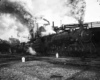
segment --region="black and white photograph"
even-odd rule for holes
[[[0,0],[0,80],[100,80],[100,0]]]

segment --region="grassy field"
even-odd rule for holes
[[[46,61],[39,61],[36,60],[32,61],[26,61],[25,63],[19,62],[11,64],[10,65],[6,67],[2,67],[0,70],[0,80],[100,80],[100,76],[99,69],[94,68],[90,68],[90,69],[86,67],[79,66],[75,67],[77,66],[72,66],[65,64],[67,65],[52,64]]]

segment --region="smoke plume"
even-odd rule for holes
[[[28,16],[26,15],[31,16],[28,12],[24,10],[22,6],[14,2],[13,3],[8,1],[9,0],[4,0],[0,2],[0,38],[5,40],[9,40],[9,38],[14,37],[12,38],[17,38],[17,39],[21,41],[19,42],[26,42],[30,39],[28,39],[29,35],[29,31],[31,27],[30,27],[28,23],[29,19],[25,16]]]
[[[22,41],[26,40],[27,42],[30,35],[29,31],[33,28],[33,33],[35,37],[35,34],[42,25],[46,31],[42,32],[41,33],[42,36],[48,35],[54,33],[52,34],[56,33],[53,31],[52,25],[52,21],[54,21],[56,26],[60,27],[61,25],[62,24],[75,23],[79,21],[80,20],[84,20],[84,16],[86,4],[84,0],[1,0],[0,3],[0,24],[1,22],[0,30],[0,38],[7,39],[5,38],[14,37],[20,39]],[[45,26],[46,21],[43,19],[47,19],[48,20],[50,24],[46,25]]]
[[[67,15],[72,17],[76,19],[78,21],[84,21],[85,12],[86,6],[86,2],[83,0],[68,0],[68,3],[66,4],[65,5],[70,8],[70,10],[68,14]]]
[[[21,24],[19,20],[15,17],[9,14],[1,14],[0,19],[0,38],[1,38],[5,40],[9,40],[9,38],[14,37],[12,38],[16,38],[19,39],[22,43],[24,40],[24,42],[28,41],[29,32],[27,27],[26,26],[26,25]],[[26,38],[25,39],[25,37],[26,37]]]

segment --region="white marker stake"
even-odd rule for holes
[[[25,62],[25,57],[22,57],[22,62]]]
[[[57,52],[56,54],[56,58],[59,58],[59,54]]]

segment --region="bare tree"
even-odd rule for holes
[[[84,21],[85,10],[86,6],[86,2],[83,0],[68,0],[67,4],[65,5],[70,8],[69,16],[73,17],[74,18],[78,21],[79,24],[82,24]]]

